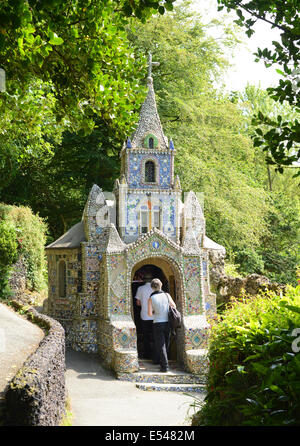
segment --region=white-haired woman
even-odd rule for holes
[[[152,280],[151,285],[153,292],[148,301],[148,316],[153,316],[153,335],[157,359],[160,364],[162,372],[167,372],[169,368],[167,353],[168,351],[170,340],[170,327],[168,318],[169,306],[170,305],[176,309],[176,305],[170,295],[162,291],[162,282],[157,278]]]

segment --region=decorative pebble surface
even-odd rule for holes
[[[200,384],[207,371],[208,364],[205,356],[201,352],[207,348],[209,328],[206,316],[213,317],[216,312],[215,295],[210,292],[208,250],[204,248],[205,230],[205,220],[202,208],[195,193],[190,191],[182,202],[182,192],[179,178],[174,176],[174,159],[176,152],[173,142],[164,135],[157,109],[152,77],[148,77],[148,95],[141,109],[139,122],[133,136],[124,143],[121,153],[121,176],[115,183],[113,194],[108,198],[97,185],[93,185],[84,209],[82,221],[46,248],[48,259],[49,285],[48,314],[58,319],[66,330],[66,343],[76,350],[98,353],[109,367],[126,380],[136,379],[141,383],[169,383],[181,385]],[[176,293],[177,305],[183,316],[182,327],[177,332],[177,357],[187,371],[200,376],[174,374],[162,376],[156,373],[148,375],[139,373],[137,350],[137,333],[133,318],[132,292],[131,288],[133,277],[139,266],[147,263],[160,267],[168,279],[173,278]],[[65,296],[60,296],[61,280],[65,280]],[[60,266],[65,261],[65,278]],[[142,225],[142,215],[147,229],[146,234]]]
[[[162,391],[183,392],[191,392],[202,393],[206,393],[206,391],[205,386],[197,385],[183,385],[185,384],[177,385],[163,385],[147,384],[149,385],[143,384],[136,384],[136,387],[140,389],[140,390],[149,391]]]

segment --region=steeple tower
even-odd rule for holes
[[[168,149],[168,141],[164,134],[158,113],[153,85],[152,70],[152,66],[160,63],[156,62],[152,62],[152,57],[150,52],[149,54],[149,65],[147,81],[148,89],[148,93],[146,99],[141,107],[140,116],[137,128],[132,137],[131,145],[133,149],[142,148],[146,148],[160,150],[164,150]]]
[[[126,244],[134,241],[140,236],[156,228],[168,235],[174,242],[179,242],[180,232],[179,207],[181,196],[181,190],[179,180],[174,185],[174,157],[176,153],[173,142],[168,140],[164,134],[157,108],[153,86],[152,67],[159,64],[152,61],[152,57],[149,53],[149,65],[147,81],[148,89],[147,96],[141,108],[139,121],[133,136],[124,143],[121,153],[121,179],[115,191],[118,203],[118,229],[122,239]]]

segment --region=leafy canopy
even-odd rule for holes
[[[257,60],[263,60],[267,68],[277,63],[281,66],[282,70],[277,70],[283,77],[279,82],[279,86],[268,89],[269,95],[281,104],[286,102],[296,109],[298,114],[296,118],[285,121],[280,114],[274,120],[259,110],[253,121],[258,126],[254,140],[255,146],[263,148],[268,154],[267,163],[275,165],[281,173],[285,166],[293,166],[294,162],[300,159],[300,125],[299,121],[300,101],[299,97],[300,85],[300,70],[299,66],[300,54],[299,50],[300,36],[300,25],[299,2],[292,0],[218,0],[219,11],[225,7],[229,10],[235,10],[238,16],[237,23],[246,28],[246,33],[250,38],[254,31],[254,27],[257,20],[263,21],[280,30],[280,41],[272,41],[273,48],[258,48],[256,55]],[[266,131],[262,131],[261,124],[269,127]],[[296,166],[299,175],[300,171]]]

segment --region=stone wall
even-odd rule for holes
[[[12,266],[9,281],[9,286],[16,296],[16,297],[26,289],[26,285],[27,269],[24,261],[22,257],[19,257],[19,258],[16,263]]]
[[[31,320],[46,329],[47,333],[37,349],[36,352],[31,355],[8,385],[8,389],[5,395],[5,409],[6,417],[5,424],[11,426],[54,426],[59,425],[64,414],[65,408],[65,341],[64,330],[58,322],[47,316],[40,314],[32,308],[27,312]]]
[[[239,297],[243,290],[249,295],[257,295],[258,293],[267,291],[284,292],[285,286],[271,281],[266,277],[261,275],[255,274],[248,275],[247,277],[230,277],[225,274],[225,254],[219,251],[209,251],[210,269],[210,279],[212,288],[216,294],[217,300],[217,304],[228,303],[231,297]]]
[[[244,278],[224,276],[220,277],[217,288],[217,295],[218,303],[227,303],[231,297],[239,297],[243,289],[247,295],[252,295],[254,296],[262,292],[269,291],[280,292],[284,292],[285,286],[271,281],[267,277],[260,275],[256,274],[252,274]]]

